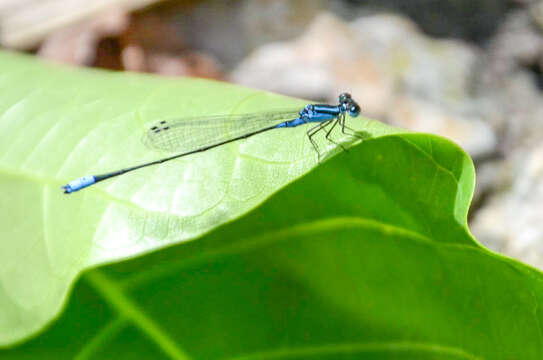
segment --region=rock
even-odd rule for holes
[[[376,90],[373,95],[377,103],[376,107],[380,110],[387,99],[392,88],[386,89],[387,75],[382,67],[360,56],[360,51],[356,45],[356,34],[348,26],[332,15],[326,14],[319,16],[301,37],[291,42],[285,43],[275,43],[263,46],[253,53],[232,72],[231,79],[235,82],[295,96],[316,99],[325,99],[334,102],[340,90],[360,85],[361,91],[367,90]],[[368,78],[366,82],[358,82],[359,78]],[[376,103],[368,100],[369,107]]]
[[[486,205],[486,201],[495,195],[493,194],[505,192],[510,189],[513,179],[513,175],[510,162],[504,160],[503,156],[497,156],[479,162],[476,167],[476,188],[470,209],[470,219],[476,214],[477,214],[482,205]]]
[[[535,23],[539,28],[540,31],[543,30],[543,1],[539,0],[540,1],[536,1],[529,7],[529,11],[531,16]]]
[[[490,42],[487,63],[487,67],[484,72],[485,76],[483,79],[486,87],[488,87],[502,80],[518,68],[532,64],[538,64],[543,56],[543,37],[540,29],[534,26],[534,22],[531,16],[527,10],[521,9],[511,13]]]
[[[153,3],[159,2],[159,0],[138,0],[134,1],[120,0],[97,1],[79,0],[1,0],[0,5],[0,46],[20,50],[30,50],[35,48],[48,37],[55,33],[79,23],[86,23],[89,18],[100,21],[101,17],[110,17],[112,12],[120,12],[125,14],[143,7],[147,7]]]
[[[509,153],[513,152],[518,148],[526,149],[538,146],[543,138],[543,95],[536,85],[536,80],[533,75],[525,71],[518,71],[518,72],[510,74],[501,89],[503,102],[504,113],[507,117],[503,143],[504,152]]]
[[[119,70],[125,70],[156,73],[171,76],[192,76],[219,79],[224,79],[221,67],[211,55],[187,49],[184,39],[177,31],[172,22],[172,14],[163,14],[159,11],[150,11],[131,15],[121,10],[110,9],[103,14],[65,28],[54,33],[45,40],[37,54],[42,57],[71,64],[93,66]]]
[[[180,55],[168,53],[151,52],[147,54],[146,62],[147,66],[146,71],[168,76],[189,76],[205,78],[222,79],[223,77],[220,66],[212,56],[193,51]]]
[[[512,172],[515,176],[511,187],[493,196],[475,215],[471,223],[471,231],[482,243],[491,248],[543,269],[543,147],[541,145],[532,151],[528,149],[518,150],[509,162],[512,168]]]
[[[107,9],[109,10],[93,18],[63,28],[52,33],[42,44],[38,52],[41,57],[60,62],[79,65],[93,65],[96,59],[98,43],[102,38],[119,36],[127,29],[129,21],[129,17],[127,13],[120,9]]]
[[[488,117],[487,121],[500,136],[499,150],[502,158],[478,167],[478,194],[484,194],[483,198],[478,198],[481,208],[472,213],[471,228],[473,234],[486,246],[543,269],[543,148],[541,140],[543,136],[543,95],[541,91],[541,72],[543,61],[543,33],[541,29],[541,12],[543,1],[526,1],[525,6],[512,12],[491,41],[484,61],[479,69],[475,80],[478,85],[477,96],[487,100],[487,113],[494,107],[494,115]]]
[[[465,149],[476,159],[489,153],[497,144],[497,139],[493,131],[481,118],[462,114],[447,110],[430,102],[412,97],[407,96],[396,99],[395,106],[389,111],[389,119],[392,124],[408,128],[414,131],[421,132],[428,132],[450,138],[457,141],[458,145]]]
[[[404,14],[419,25],[423,32],[432,36],[445,37],[452,37],[482,43],[493,34],[498,25],[502,22],[510,7],[511,0],[459,0],[451,1],[417,0],[404,1],[400,0],[365,0],[363,1],[343,1],[343,3],[358,4],[363,3],[364,8],[382,12],[392,12]]]
[[[215,55],[222,65],[227,68],[233,68],[247,53],[264,44],[270,42],[289,39],[302,33],[321,8],[327,4],[322,0],[299,0],[295,1],[283,0],[227,0],[208,0],[194,3],[190,10],[179,13],[176,24],[179,33],[184,34],[192,47]]]
[[[543,32],[539,31],[533,26],[533,22],[526,10],[518,10],[508,17],[506,22],[491,42],[486,56],[486,60],[479,69],[475,80],[478,84],[477,95],[482,98],[486,98],[495,109],[494,115],[487,118],[490,125],[503,136],[501,151],[505,153],[511,153],[518,147],[530,147],[539,144],[543,135],[543,104],[540,84],[543,79],[539,73],[543,62]]]

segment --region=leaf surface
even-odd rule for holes
[[[104,173],[162,158],[170,154],[153,151],[142,142],[148,125],[158,120],[221,114],[241,114],[303,107],[307,102],[217,82],[191,79],[173,79],[137,74],[75,69],[37,61],[29,57],[0,52],[0,87],[5,89],[0,97],[0,219],[4,232],[0,246],[0,305],[6,315],[0,319],[0,346],[19,340],[35,332],[59,312],[71,285],[79,273],[88,267],[137,255],[196,238],[256,207],[281,187],[301,176],[317,164],[315,152],[307,140],[304,128],[279,129],[195,155],[144,169],[109,180],[68,196],[62,193],[59,186],[81,176]],[[365,119],[358,120],[352,127],[365,129],[374,136],[398,131],[382,124]],[[333,144],[321,141],[321,151],[334,150]]]

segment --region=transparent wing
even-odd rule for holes
[[[292,120],[298,117],[299,110],[278,111],[263,113],[257,113],[184,118],[168,120],[161,120],[151,124],[147,130],[143,140],[145,144],[153,149],[163,151],[174,153],[181,153],[216,144],[236,138],[280,123],[284,121]]]

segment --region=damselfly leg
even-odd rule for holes
[[[337,117],[339,118],[335,120],[331,127],[326,133],[325,138],[330,142],[336,145],[341,147],[344,150],[342,151],[347,151],[347,150],[342,144],[338,143],[334,140],[330,138],[330,136],[333,130],[340,121],[340,117]]]
[[[345,115],[343,115],[342,118],[342,120],[337,120],[340,121],[342,132],[345,135],[352,136],[363,140],[365,138],[359,134],[353,129],[347,126],[346,123]],[[350,131],[348,133],[346,130],[346,129]]]
[[[316,152],[319,153],[317,144],[316,143],[313,138],[313,136],[317,134],[318,132],[322,130],[334,120],[329,120],[310,128],[307,132],[308,139],[309,139]]]

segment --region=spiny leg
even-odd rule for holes
[[[318,154],[318,148],[316,144],[315,143],[312,138],[314,130],[320,127],[323,124],[319,124],[313,127],[312,127],[306,132],[307,136],[311,143],[314,148],[314,149]]]
[[[355,130],[347,126],[346,125],[346,119],[345,115],[343,115],[341,124],[342,126],[342,133],[345,135],[352,136],[363,140],[364,138],[364,137],[358,134],[357,134]],[[346,132],[345,129],[347,129],[351,132]]]
[[[317,153],[319,153],[318,148],[318,147],[313,139],[313,136],[326,127],[330,122],[331,121],[325,121],[313,127],[308,130],[307,135],[314,148]]]
[[[318,160],[320,163],[320,153],[318,147],[316,143],[313,139],[313,136],[330,124],[333,120],[329,120],[315,126],[311,128],[307,131],[307,135],[311,143],[318,155]]]
[[[325,138],[329,141],[337,145],[337,144],[334,140],[330,139],[330,135],[334,128],[335,128],[339,121],[339,119],[336,119],[333,124],[331,128],[327,131]]]
[[[340,120],[338,117],[334,122],[332,126],[327,132],[325,138],[329,141],[336,145],[341,147],[344,150],[342,151],[347,151],[347,150],[342,144],[338,143],[332,139],[331,140],[330,135],[333,130],[340,121]]]

